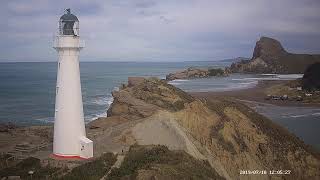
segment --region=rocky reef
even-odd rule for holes
[[[195,158],[208,161],[213,171],[217,172],[222,177],[228,179],[275,179],[280,177],[284,179],[304,179],[320,177],[320,158],[319,153],[313,150],[305,144],[298,138],[262,115],[258,114],[253,110],[246,106],[240,103],[229,99],[219,98],[210,101],[206,99],[197,99],[162,80],[152,78],[150,79],[145,79],[133,85],[125,87],[114,93],[113,91],[114,101],[108,112],[109,118],[117,116],[132,122],[139,121],[128,133],[124,139],[133,138],[134,142],[142,145],[155,144],[159,144],[167,146],[171,150],[183,150]],[[266,170],[267,175],[239,175],[240,170]],[[269,175],[270,170],[289,170],[290,174],[284,175]],[[153,170],[148,168],[143,171],[148,172]],[[138,170],[131,173],[141,173]]]
[[[202,68],[195,68],[191,67],[187,69],[182,71],[174,72],[176,73],[171,73],[166,76],[166,80],[171,81],[171,80],[180,79],[185,79],[200,78],[204,78],[212,76],[227,76],[228,74],[228,72],[220,68],[206,68],[200,69]]]
[[[290,53],[285,50],[279,41],[268,37],[261,37],[259,41],[257,41],[255,46],[251,60],[246,60],[234,63],[228,68],[231,72],[236,73],[289,73],[287,74],[296,73],[302,73],[306,70],[307,66],[316,62],[320,62],[320,55],[296,54]]]

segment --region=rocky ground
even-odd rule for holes
[[[131,78],[127,85],[123,85],[119,90],[113,92],[114,101],[109,109],[107,118],[100,118],[87,125],[87,134],[94,142],[94,154],[95,158],[87,161],[64,161],[49,159],[37,150],[32,155],[41,160],[41,167],[47,167],[40,172],[49,172],[50,176],[62,178],[70,177],[86,177],[93,173],[92,168],[98,172],[94,179],[171,179],[271,179],[315,179],[320,178],[320,158],[319,153],[313,150],[296,137],[283,128],[275,124],[265,117],[258,114],[246,106],[230,99],[220,98],[207,99],[194,97],[162,80],[154,78],[147,79],[141,78]],[[22,142],[27,142],[38,146],[44,139],[49,145],[41,151],[48,155],[51,151],[52,131],[51,127],[29,127],[27,128],[18,128],[9,132],[2,132],[1,136],[6,137],[9,141],[0,143],[0,151],[5,154],[13,149]],[[240,170],[270,170],[290,170],[290,175],[240,175]],[[8,171],[8,166],[18,169],[25,166],[19,165],[18,161],[3,165],[0,175]],[[53,170],[54,166],[59,168]]]

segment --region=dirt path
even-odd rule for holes
[[[125,155],[124,154],[120,154],[117,156],[117,160],[107,173],[107,174],[100,179],[101,180],[105,180],[107,179],[109,175],[112,171],[114,168],[120,168],[121,165],[124,159]]]
[[[198,150],[180,126],[174,119],[170,113],[163,111],[159,111],[154,115],[148,118],[144,121],[139,123],[132,129],[132,133],[138,144],[142,145],[157,144],[163,145],[167,146],[170,150],[183,150],[185,151],[194,157],[198,159],[206,159]]]

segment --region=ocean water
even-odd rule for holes
[[[11,122],[22,125],[40,124],[53,122],[54,118],[55,88],[56,84],[57,62],[29,62],[27,63],[0,63],[0,122]],[[174,62],[124,62],[81,62],[80,65],[82,88],[84,106],[85,120],[88,122],[100,116],[106,116],[106,110],[112,102],[111,92],[122,84],[127,82],[127,77],[132,76],[153,76],[161,78],[165,78],[165,74],[190,67],[205,67],[209,66],[216,67],[223,67],[229,64],[228,62]]]
[[[0,63],[0,122],[12,122],[21,125],[38,125],[42,124],[53,123],[57,64],[54,62],[30,62],[26,63]],[[129,62],[81,62],[80,66],[85,117],[85,121],[88,122],[99,117],[106,116],[106,111],[112,102],[111,92],[122,84],[127,82],[127,77],[134,76],[143,76],[148,77],[153,76],[161,78],[165,78],[166,74],[191,67],[223,67],[228,66],[231,62],[215,61],[210,62]],[[283,107],[263,105],[265,106],[255,106],[256,110],[283,126],[306,142],[320,148],[320,130],[320,115],[320,108]],[[255,86],[259,80],[268,79],[286,80],[301,77],[301,75],[292,75],[258,74],[254,75],[232,74],[231,76],[225,77],[216,77],[199,79],[183,80],[175,80],[168,83],[189,92],[210,91],[224,91],[247,88]]]
[[[288,107],[274,105],[262,103],[251,103],[252,107],[259,113],[264,115],[272,120],[277,123],[281,125],[304,141],[306,143],[313,146],[319,150],[320,150],[320,134],[319,130],[320,126],[320,108],[316,107],[296,107],[292,106]]]
[[[202,92],[215,91],[213,92],[222,91],[227,91],[240,89],[244,89],[256,86],[257,85],[259,80],[290,80],[298,78],[303,76],[300,74],[280,75],[274,74],[231,74],[230,76],[224,77],[211,77],[207,78],[195,79],[182,80],[180,79],[174,80],[170,82],[169,83],[175,86],[188,92]]]

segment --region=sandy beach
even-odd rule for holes
[[[310,107],[320,107],[320,104],[316,103],[306,103],[301,101],[279,100],[267,100],[265,99],[268,94],[266,93],[266,89],[271,86],[280,85],[288,82],[289,81],[279,80],[264,80],[258,82],[257,86],[245,89],[216,92],[194,92],[190,93],[192,96],[200,98],[206,98],[210,99],[221,98],[233,98],[238,100],[249,101],[271,104],[281,106]]]

